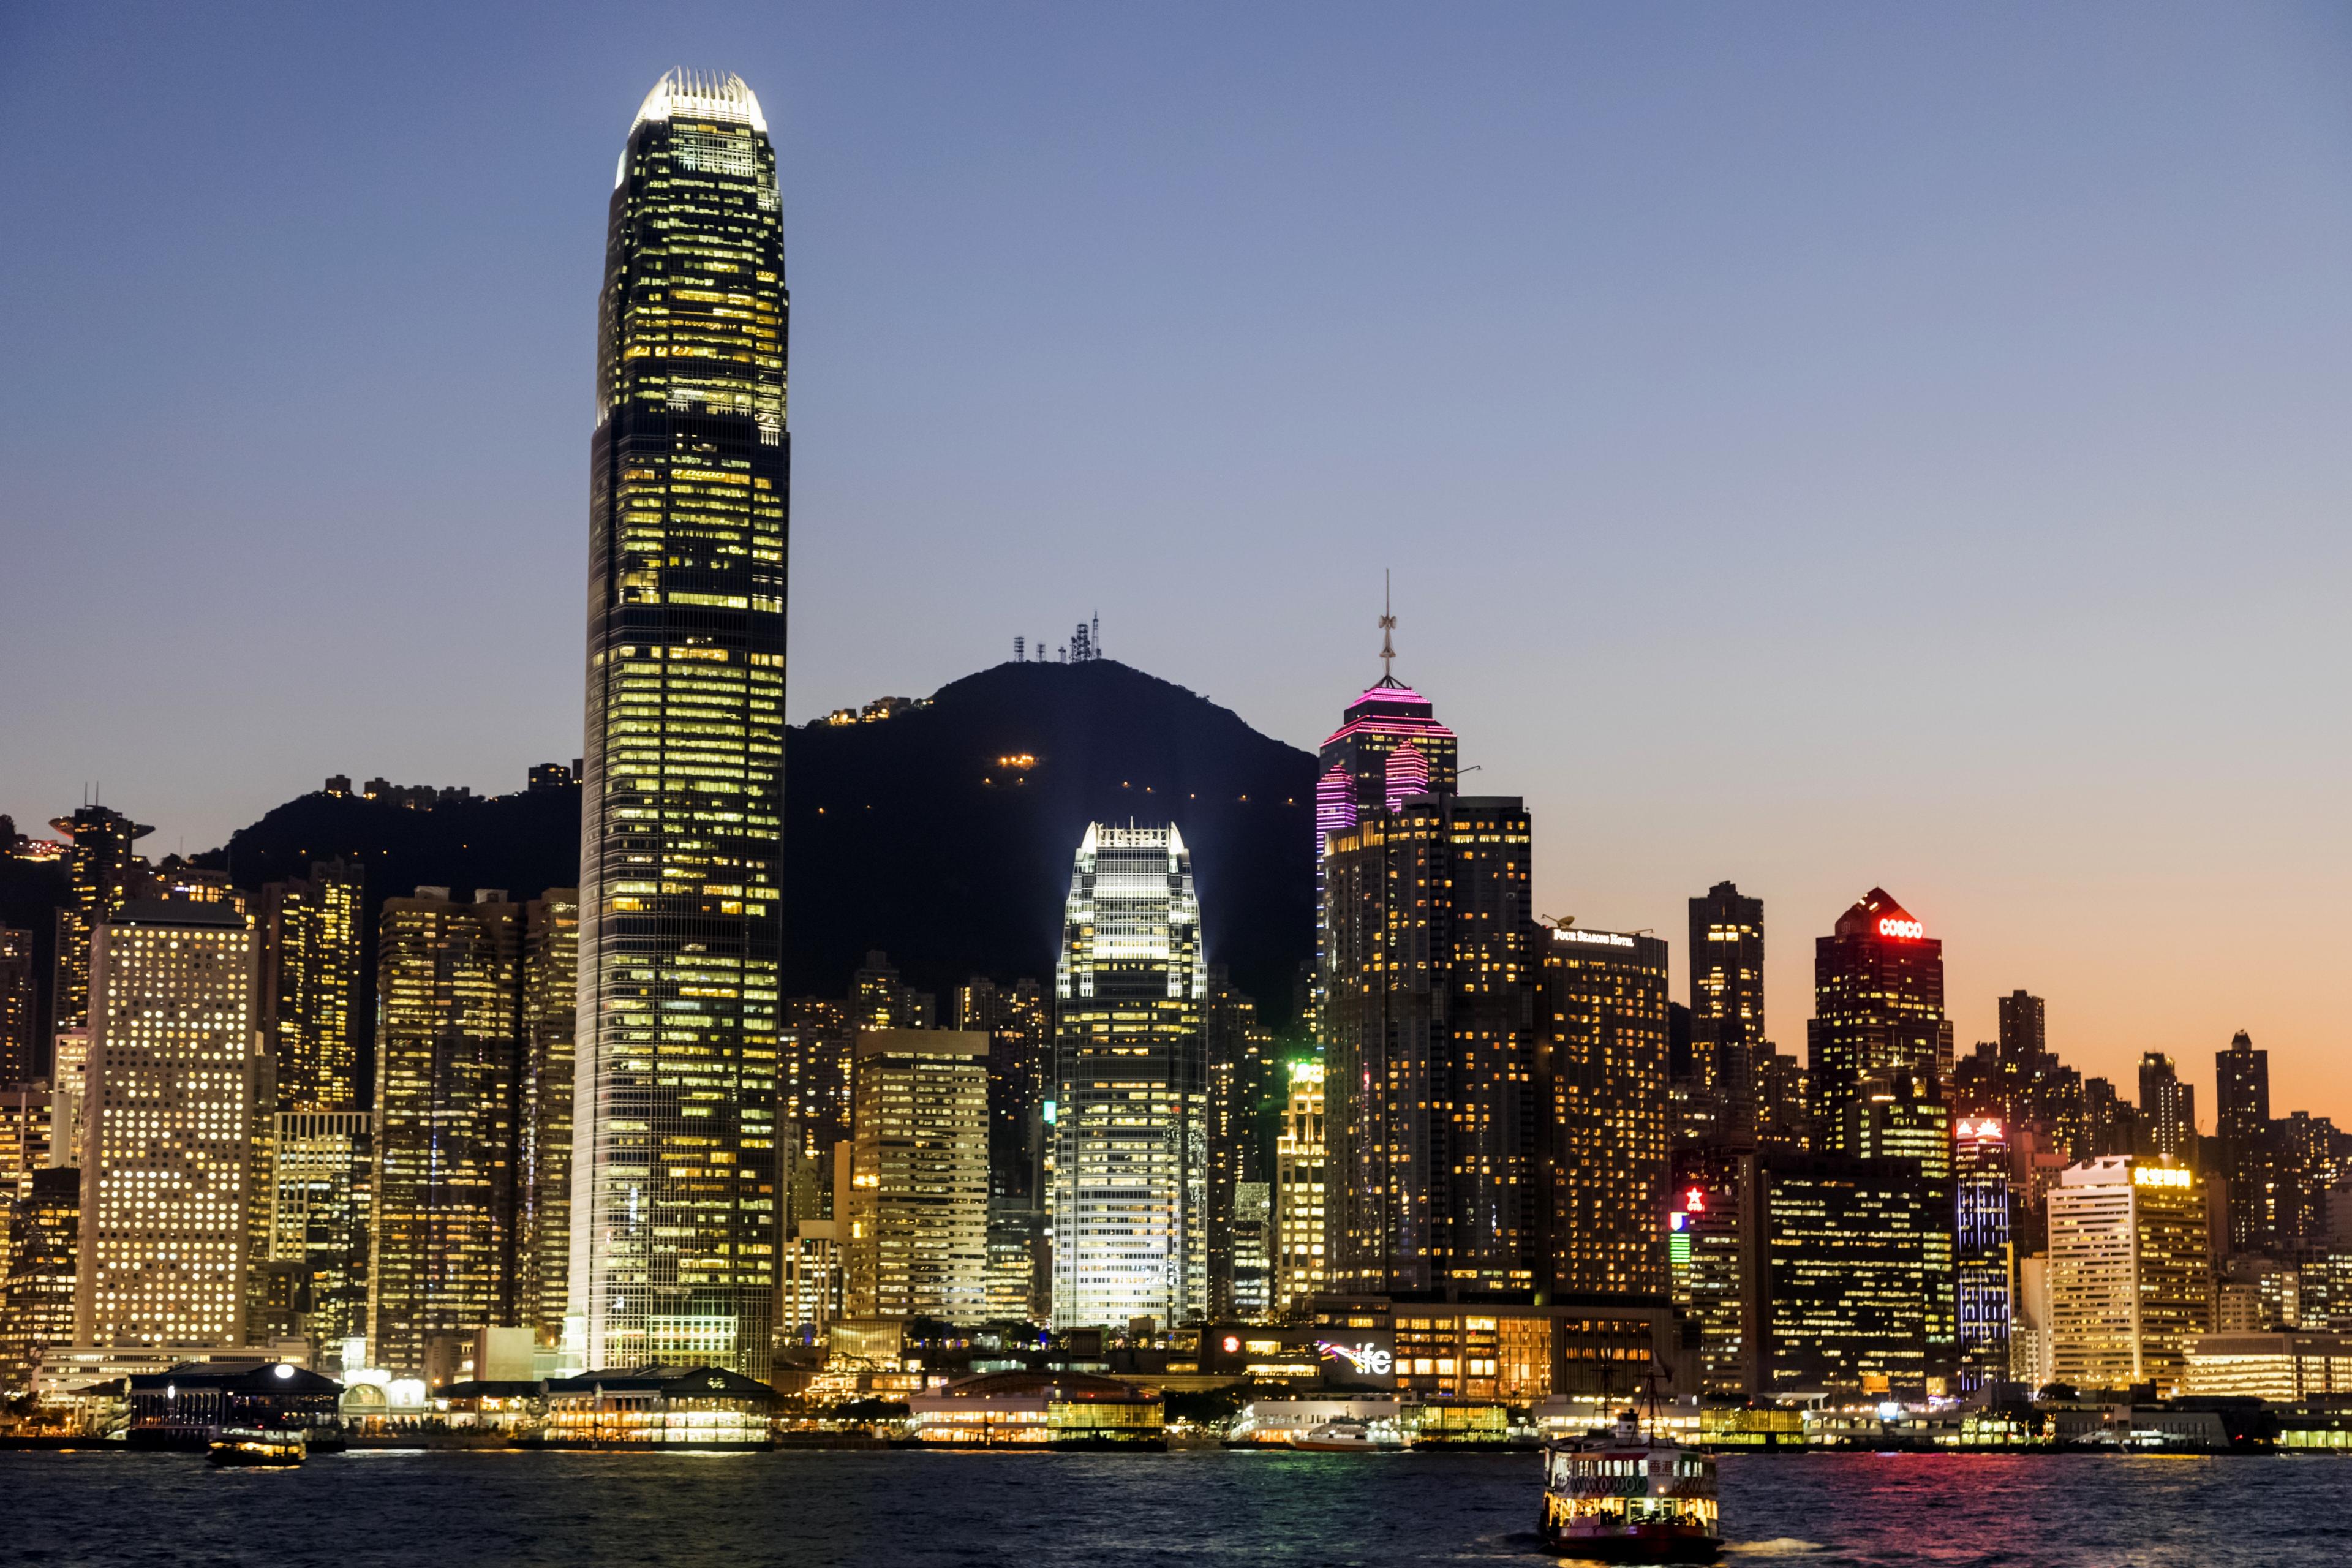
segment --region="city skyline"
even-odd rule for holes
[[[1100,601],[1119,658],[1200,689],[1301,746],[1370,678],[1377,567],[1398,568],[1399,668],[1546,823],[1534,902],[1612,929],[1678,931],[1684,900],[1728,878],[1771,910],[1768,1037],[1790,1053],[1811,1010],[1804,949],[1864,888],[1893,887],[1948,945],[1948,1007],[1959,1048],[1993,1035],[1992,999],[2020,985],[2050,999],[2054,1049],[2123,1084],[2146,1049],[2173,1056],[2211,1121],[2208,1058],[2242,1027],[2273,1056],[2277,1100],[2345,1117],[2326,904],[2352,852],[2328,801],[2347,740],[2301,716],[2347,651],[2332,614],[2347,563],[2325,502],[2345,478],[2321,431],[2343,405],[2345,307],[2315,284],[2340,254],[2350,149],[2320,96],[2342,29],[2284,10],[2231,28],[2179,16],[2137,29],[2139,75],[2105,64],[2096,22],[1881,18],[1839,39],[1800,26],[1781,46],[1728,21],[1726,49],[1672,25],[1496,13],[1409,68],[1415,34],[1332,39],[1310,21],[1202,20],[1155,53],[1131,23],[930,38],[824,17],[756,37],[688,13],[651,61],[635,42],[552,49],[531,24],[486,25],[477,61],[376,42],[358,22],[194,38],[168,19],[115,39],[56,16],[22,23],[16,117],[52,111],[100,58],[189,132],[142,160],[117,156],[113,128],[15,175],[30,203],[99,224],[161,221],[99,281],[131,302],[105,311],[41,254],[9,258],[5,298],[60,300],[78,333],[147,332],[161,437],[133,463],[92,449],[48,407],[11,393],[12,535],[28,569],[63,574],[94,532],[125,542],[122,594],[269,598],[306,654],[225,649],[225,683],[283,695],[272,730],[152,701],[131,671],[161,651],[142,626],[89,637],[88,595],[43,595],[8,621],[19,664],[84,647],[89,682],[11,692],[0,792],[25,827],[71,809],[84,777],[158,831],[146,848],[200,850],[331,770],[495,785],[542,756],[572,756],[573,587],[521,566],[576,539],[581,311],[595,288],[592,221],[614,110],[676,58],[739,68],[775,100],[803,254],[831,314],[803,350],[803,398],[827,436],[800,565],[827,593],[797,630],[790,719],[896,690],[917,696]],[[225,138],[259,136],[242,104],[191,114],[209,62],[245,48],[285,94],[359,90],[283,168],[225,185]],[[1370,420],[1391,456],[1339,439],[1370,320],[1301,310],[1319,276],[1341,312],[1402,289],[1412,424]],[[373,383],[507,409],[497,441],[446,436],[433,476],[384,465]],[[260,489],[221,469],[197,368],[315,445]],[[1190,577],[1119,570],[1181,521],[1199,548],[1252,563],[1206,612]],[[1176,415],[1234,448],[1228,478],[1174,490],[1142,431]],[[510,323],[448,297],[450,251],[394,239],[381,212],[457,234]],[[1600,748],[1576,739],[1576,702],[1604,691],[1656,693]],[[1047,149],[1055,116],[1101,127],[1101,148],[1055,152],[1011,184],[983,162]],[[23,321],[30,382],[78,390],[56,328]],[[1122,400],[1124,358],[1159,359],[1186,402]],[[891,637],[875,639],[860,558],[893,558]],[[1592,681],[1528,683],[1563,624]],[[90,207],[99,158],[135,171],[121,218]],[[479,79],[531,49],[554,68],[494,100]],[[1193,90],[1223,79],[1255,117],[1219,132]],[[515,655],[513,681],[461,683],[488,635]],[[1107,64],[1145,109],[1066,86],[1067,73]],[[999,445],[976,489],[941,488],[983,437]],[[1355,244],[1388,196],[1404,223],[1386,248]],[[214,287],[205,312],[156,326],[192,279]],[[1339,82],[1306,67],[1320,42],[1360,70]],[[883,133],[877,118],[927,92],[940,105]],[[2107,225],[2063,216],[2081,189],[2101,192]],[[1739,234],[1741,268],[1684,262]],[[1718,670],[1737,658],[1748,704],[1727,711]],[[1677,300],[1722,334],[1702,342],[1664,313]],[[1213,286],[1184,296],[1160,268],[1190,262]],[[1928,91],[1893,108],[1873,72]],[[1752,153],[1725,151],[1733,124],[1759,126]],[[2150,181],[2148,146],[2190,149]],[[1248,46],[1213,66],[1220,29]]]

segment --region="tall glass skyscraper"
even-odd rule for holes
[[[616,171],[600,310],[592,507],[571,1300],[591,1366],[709,1362],[764,1377],[777,1280],[776,1094],[789,439],[785,425],[787,301],[775,161],[758,99],[738,77],[670,72],[639,107]]]
[[[1207,1081],[1202,1013],[1207,976],[1188,850],[1177,827],[1121,828],[1091,823],[1076,855],[1056,971],[1056,1089],[1054,1125],[1052,1316],[1055,1327],[1116,1326],[1148,1316],[1164,1327],[1200,1318],[1207,1310]]]

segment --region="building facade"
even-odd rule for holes
[[[268,1189],[268,1260],[299,1268],[309,1300],[309,1335],[321,1356],[340,1356],[344,1342],[366,1336],[374,1165],[372,1114],[365,1111],[278,1111],[271,1145],[273,1174]]]
[[[2267,1050],[2255,1048],[2246,1031],[2238,1031],[2228,1049],[2216,1053],[2216,1121],[2227,1195],[2228,1239],[2232,1251],[2268,1251],[2277,1244],[2280,1232],[2279,1197],[2271,1116]]]
[[[1989,1118],[1961,1119],[1953,1123],[1953,1187],[1955,1197],[1955,1300],[1959,1392],[1970,1393],[2010,1374],[2014,1268],[2010,1152],[2003,1124]]]
[[[1918,1399],[1941,1389],[1931,1384],[1931,1325],[1938,1307],[1931,1237],[1950,1236],[1951,1210],[1934,1200],[1913,1161],[1762,1153],[1754,1163],[1745,1219],[1754,1244],[1749,1249],[1745,1340],[1755,1361],[1747,1384],[1755,1393],[1781,1398],[1820,1394]]]
[[[1549,1289],[1564,1293],[1664,1296],[1668,1292],[1668,943],[1654,936],[1565,927],[1543,931],[1538,1082],[1544,1097],[1542,1176],[1549,1195]]]
[[[143,889],[147,868],[134,848],[135,841],[153,830],[110,808],[91,804],[50,824],[71,846],[65,856],[69,899],[57,910],[51,1002],[55,1032],[81,1031],[88,1027],[92,944],[96,927],[115,915]]]
[[[2162,1398],[2177,1393],[2185,1376],[2189,1342],[2213,1328],[2211,1268],[2204,1185],[2193,1169],[2168,1162],[2110,1156],[2068,1165],[2048,1194],[2048,1280],[2052,1369],[2054,1379],[2082,1390],[2119,1390],[2151,1382]]]
[[[1166,1326],[1195,1321],[1207,1309],[1207,1081],[1203,1020],[1206,973],[1190,857],[1179,829],[1089,826],[1076,855],[1056,968],[1056,1098],[1052,1186],[1052,1320],[1057,1328],[1121,1326],[1146,1317]]]
[[[786,296],[776,166],[758,100],[739,78],[670,72],[640,104],[617,167],[599,314],[595,429],[592,441],[590,573],[571,1300],[580,1305],[590,1366],[707,1362],[757,1378],[768,1366],[779,1240],[777,1055],[789,441],[786,425]]]
[[[570,1305],[572,1160],[575,1088],[574,1065],[578,975],[579,900],[575,889],[552,889],[523,906],[519,1131],[515,1317],[546,1345],[560,1344]]]
[[[373,1122],[378,1169],[372,1215],[368,1338],[373,1365],[409,1377],[423,1373],[432,1336],[469,1336],[480,1328],[513,1322],[519,977],[523,910],[495,889],[480,889],[474,903],[453,902],[445,888],[420,888],[413,898],[386,900],[381,915],[378,966],[379,1014]]]
[[[1326,1111],[1327,1074],[1321,1060],[1291,1062],[1287,1069],[1287,1089],[1277,1145],[1275,1193],[1273,1312],[1286,1316],[1297,1310],[1328,1284]]]
[[[1848,1111],[1863,1099],[1864,1076],[1875,1071],[1908,1074],[1931,1080],[1940,1091],[1952,1079],[1952,1027],[1944,1016],[1944,977],[1940,940],[1925,936],[1924,926],[1882,889],[1874,889],[1839,917],[1832,934],[1816,940],[1816,1016],[1808,1024],[1812,1112],[1826,1152],[1847,1153],[1853,1124]]]
[[[1324,872],[1331,1270],[1335,1289],[1383,1294],[1445,1287],[1485,1290],[1533,1290],[1549,1232],[1539,1178],[1535,1013],[1538,964],[1530,899],[1531,820],[1518,798],[1402,795],[1391,809],[1329,836]]]
[[[262,940],[261,1000],[274,1057],[275,1110],[345,1111],[357,1110],[359,991],[364,919],[362,873],[339,860],[311,865],[309,877],[265,885],[257,911]]]
[[[76,1329],[76,1280],[79,1259],[81,1172],[70,1166],[35,1171],[23,1191],[8,1206],[5,1267],[0,1269],[0,1393],[14,1394],[30,1391],[44,1351],[73,1344]]]
[[[230,1346],[243,1342],[249,1253],[248,1206],[254,1201],[253,1121],[268,1069],[257,1007],[258,943],[247,918],[226,904],[137,899],[124,904],[93,930],[89,963],[89,1056],[75,1310],[75,1344],[109,1351],[173,1344]]]
[[[986,1316],[988,1246],[988,1035],[982,1032],[885,1028],[860,1030],[856,1046],[851,1185],[835,1214],[843,1227],[846,1315],[855,1318],[932,1318],[957,1324],[975,1324]]]
[[[0,1085],[26,1084],[42,1076],[37,1062],[41,1032],[37,1017],[33,931],[0,925]]]
[[[1764,911],[1762,899],[1743,896],[1733,882],[1724,881],[1688,901],[1692,1088],[1712,1112],[1723,1134],[1738,1141],[1754,1131],[1756,1058],[1765,1049],[1764,972]]]

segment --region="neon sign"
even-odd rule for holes
[[[1368,1342],[1351,1345],[1319,1340],[1316,1346],[1325,1358],[1346,1360],[1359,1374],[1382,1376],[1391,1373],[1393,1357],[1391,1352]]]
[[[1702,1188],[1693,1187],[1686,1193],[1685,1207],[1688,1213],[1704,1213],[1706,1208],[1705,1194]]]
[[[2191,1186],[2191,1173],[2184,1169],[2170,1169],[2160,1167],[2139,1167],[2134,1170],[2133,1179],[2137,1186],[2186,1188]]]
[[[1239,1352],[1241,1348],[1241,1342],[1238,1336],[1227,1335],[1223,1338],[1222,1348],[1226,1353],[1232,1353]]]
[[[1924,935],[1924,925],[1920,921],[1885,917],[1878,921],[1878,932],[1883,936],[1903,939],[1921,939]]]

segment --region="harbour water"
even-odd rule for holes
[[[800,1452],[713,1456],[385,1452],[318,1457],[296,1471],[217,1471],[194,1456],[0,1452],[0,1563],[217,1568],[267,1562],[273,1568],[625,1563],[643,1568],[1066,1568],[1215,1563],[1375,1568],[1447,1563],[1545,1563],[1533,1535],[1540,1478],[1533,1455],[1313,1455],[1213,1451],[1151,1454],[1059,1455]],[[1726,1457],[1721,1469],[1728,1563],[2092,1568],[2284,1568],[2352,1563],[2352,1461],[2326,1458],[2158,1458],[1807,1455]]]

